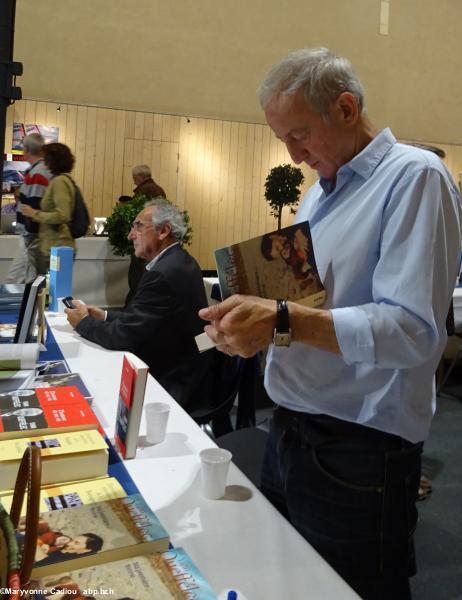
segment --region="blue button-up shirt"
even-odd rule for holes
[[[328,294],[324,307],[331,310],[341,354],[325,352],[306,344],[294,343],[288,348],[270,347],[264,383],[270,396],[276,403],[296,411],[326,414],[395,434],[414,442],[421,441],[427,436],[435,405],[434,374],[446,342],[445,321],[459,266],[461,248],[460,235],[461,217],[459,193],[449,173],[438,157],[429,152],[398,143],[389,129],[384,129],[360,153],[339,169],[335,182],[321,179],[306,194],[296,217],[296,223],[309,219],[317,267]]]

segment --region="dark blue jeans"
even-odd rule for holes
[[[415,560],[412,540],[417,521],[417,511],[415,507],[420,475],[420,461],[422,444],[413,444],[397,436],[323,415],[310,415],[277,408],[274,414],[262,470],[262,491],[308,541],[363,599],[410,599],[409,576],[415,574]]]

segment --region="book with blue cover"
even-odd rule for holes
[[[72,247],[61,246],[63,247],[52,247],[50,251],[50,267],[49,290],[49,309],[56,312],[59,311],[58,303],[58,299],[73,295],[72,294],[73,262],[74,252]]]

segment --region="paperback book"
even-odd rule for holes
[[[71,508],[117,498],[121,498],[127,495],[121,485],[116,478],[106,476],[89,480],[68,482],[65,482],[58,485],[53,484],[48,486],[42,487],[40,494],[40,512],[48,512],[65,508]],[[0,498],[1,503],[8,512],[11,508],[13,496],[11,493]],[[26,506],[24,502],[22,513],[24,516],[26,512]]]
[[[97,430],[89,430],[6,440],[0,443],[0,490],[12,493],[21,459],[25,449],[30,445],[36,445],[41,449],[42,461],[42,485],[64,482],[71,480],[84,480],[107,475],[108,461],[108,445]]]
[[[24,343],[33,341],[34,334],[34,330],[37,324],[37,319],[43,322],[44,297],[41,293],[45,287],[46,281],[44,276],[40,275],[31,283],[26,284],[19,313],[19,316],[15,333],[14,343]]]
[[[31,384],[31,388],[52,387],[75,386],[90,405],[93,401],[93,397],[81,377],[78,373],[63,373],[61,374],[51,374],[37,375],[33,380]]]
[[[74,593],[78,597],[94,599],[101,598],[100,594],[119,600],[217,600],[217,596],[187,554],[182,548],[175,548],[160,554],[133,557],[84,569],[64,572],[60,574],[32,580],[29,585],[31,590],[36,590],[37,594],[47,592],[62,593],[62,598],[73,597],[66,594]],[[34,597],[34,592],[30,595]]]
[[[132,354],[125,353],[123,361],[117,413],[115,433],[115,443],[123,458],[127,459],[135,457],[144,400],[147,376],[149,368],[145,363]]]
[[[318,273],[308,220],[255,238],[215,250],[215,256],[221,292],[223,299],[237,293],[273,299],[284,299],[310,306],[319,306],[325,301],[326,293]]]
[[[52,387],[32,389],[22,389],[0,394],[0,441],[32,435],[51,434],[65,432],[99,428],[99,423],[90,406],[75,385],[74,386]]]
[[[102,564],[113,561],[140,555],[166,551],[169,543],[168,535],[155,514],[139,494],[71,508],[66,508],[41,514],[39,520],[39,530],[32,576],[39,577]],[[19,532],[24,531],[24,518],[18,528]]]

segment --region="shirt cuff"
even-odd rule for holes
[[[107,310],[104,310],[104,317],[103,321],[106,321],[107,320],[107,316],[108,312]]]
[[[331,309],[337,339],[341,352],[346,364],[362,363],[375,364],[375,351],[374,340],[371,326],[366,313],[358,307],[347,307],[343,308]]]

